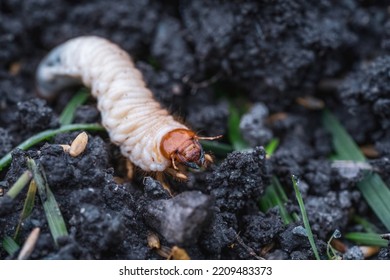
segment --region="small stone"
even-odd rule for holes
[[[152,228],[159,233],[169,242],[173,244],[184,245],[193,244],[197,241],[198,237],[206,223],[208,222],[211,212],[212,200],[210,196],[202,194],[201,192],[195,191],[181,193],[174,198],[157,200],[146,206],[144,217],[146,223]]]
[[[344,253],[343,258],[345,260],[362,260],[364,259],[364,255],[360,248],[358,246],[354,246],[350,248],[345,252],[347,253]]]

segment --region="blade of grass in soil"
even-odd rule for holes
[[[225,157],[230,153],[234,151],[233,147],[227,144],[214,141],[208,141],[202,140],[200,141],[205,151],[206,150],[211,151],[213,154],[218,156]]]
[[[293,186],[296,196],[300,209],[303,221],[304,226],[311,246],[316,259],[320,261],[320,258],[315,242],[313,234],[311,228],[308,218],[304,203],[300,192],[298,187],[298,183],[296,177],[292,175],[292,180]]]
[[[366,172],[365,178],[356,185],[369,205],[378,218],[385,226],[390,231],[390,190],[378,174],[370,172]],[[332,134],[333,144],[336,154],[335,159],[342,160],[365,161],[366,159],[359,148],[334,115],[326,110],[323,115],[323,123],[326,129]]]
[[[29,168],[33,174],[33,177],[37,186],[38,191],[46,216],[51,233],[56,245],[59,237],[67,236],[68,234],[66,226],[58,204],[54,196],[47,183],[46,177],[44,172],[41,167],[36,164],[34,160],[30,158],[26,161]]]
[[[355,222],[356,224],[360,224],[363,227],[366,232],[371,233],[375,233],[379,232],[378,228],[376,226],[369,222],[365,219],[355,214],[354,216],[353,214],[352,221]]]
[[[279,144],[279,139],[275,138],[273,139],[265,146],[265,150],[268,157],[271,157],[276,150]]]
[[[16,228],[14,236],[14,240],[19,241],[20,230],[25,219],[30,216],[31,213],[35,203],[35,199],[37,188],[36,184],[34,180],[33,179],[30,183],[29,188],[27,194],[26,200],[25,200],[22,212],[20,216],[18,225]]]
[[[389,243],[388,241],[381,238],[379,234],[372,233],[353,232],[345,234],[345,238],[358,244],[368,246],[373,246],[386,247],[390,244]]]
[[[230,113],[228,121],[228,137],[230,142],[235,150],[243,150],[248,148],[247,144],[242,137],[241,134],[239,126],[240,122],[240,115],[238,110],[235,106],[231,105],[230,108]]]
[[[89,94],[87,90],[88,89],[82,89],[78,92],[77,92],[69,102],[62,112],[59,119],[61,126],[70,124],[73,122],[76,109],[81,105],[85,103],[88,98]]]
[[[20,193],[30,180],[32,175],[30,171],[28,171],[28,170],[24,172],[13,185],[8,191],[6,194],[8,196],[12,198],[10,199],[15,199],[16,196]]]
[[[271,181],[271,184],[267,187],[265,192],[261,198],[259,202],[260,208],[262,212],[266,212],[273,207],[278,206],[283,223],[286,225],[292,222],[293,220],[285,207],[285,204],[288,200],[283,188],[280,183],[278,179],[274,176]]]
[[[10,255],[12,255],[20,249],[20,247],[11,237],[7,236],[5,236],[2,241],[2,246],[5,251]]]

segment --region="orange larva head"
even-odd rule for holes
[[[194,132],[186,129],[175,129],[175,130],[168,132],[163,138],[160,145],[160,149],[164,157],[172,161],[173,168],[177,169],[176,163],[182,164],[186,166],[191,168],[198,169],[205,165],[205,157],[203,149],[201,145],[198,140],[199,139]]]

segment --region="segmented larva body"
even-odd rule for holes
[[[128,157],[130,161],[145,171],[163,171],[170,167],[177,169],[175,162],[182,163],[193,168],[204,164],[204,155],[197,136],[183,124],[177,121],[153,98],[153,94],[146,86],[141,73],[136,68],[130,56],[116,45],[103,38],[92,36],[86,36],[69,40],[51,51],[39,66],[37,74],[37,84],[40,94],[44,97],[50,97],[63,88],[80,82],[91,89],[92,95],[97,98],[98,108],[101,112],[102,124],[108,131],[111,141],[119,146],[123,155]]]

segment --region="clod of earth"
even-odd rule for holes
[[[190,245],[197,241],[200,234],[212,215],[212,210],[211,208],[213,203],[212,198],[197,191],[192,191],[190,192],[184,192],[170,199],[157,200],[147,205],[144,213],[145,222],[152,228],[159,233],[169,242],[173,244],[186,245]]]

